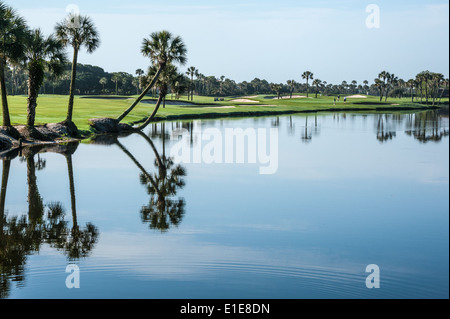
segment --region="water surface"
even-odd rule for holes
[[[100,137],[89,143],[28,150],[3,156],[0,210],[3,231],[0,235],[0,297],[5,298],[150,298],[185,299],[206,298],[243,299],[247,298],[292,299],[317,298],[449,298],[449,173],[448,112],[432,111],[412,113],[369,114],[359,113],[314,114],[268,118],[159,123],[151,126],[142,134]],[[227,129],[276,129],[278,168],[275,174],[261,176],[259,163],[228,164],[174,163],[170,158],[171,151],[182,139],[192,151],[201,144],[201,132],[213,128],[224,135]],[[380,289],[366,288],[366,266],[372,264],[380,266]],[[80,289],[68,289],[66,267],[74,264],[80,268]]]

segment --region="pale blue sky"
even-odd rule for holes
[[[98,65],[109,72],[122,71],[132,73],[139,68],[146,70],[149,63],[140,53],[142,39],[152,32],[166,29],[182,37],[188,48],[188,65],[181,70],[193,65],[204,75],[225,76],[239,82],[257,77],[273,82],[285,82],[289,79],[301,80],[302,71],[311,70],[317,78],[330,83],[356,80],[360,82],[366,79],[371,81],[384,69],[408,80],[424,69],[442,73],[449,77],[449,2],[440,0],[404,1],[349,0],[343,1],[263,0],[229,0],[225,1],[203,0],[182,1],[178,0],[154,1],[150,0],[106,1],[82,0],[62,1],[4,0],[26,18],[31,27],[40,27],[47,33],[53,32],[54,25],[66,17],[66,7],[71,4],[77,5],[81,12],[92,17],[100,32],[102,41],[101,47],[92,55],[80,54],[79,63]],[[370,4],[377,4],[380,9],[380,29],[370,29],[366,27],[366,7]]]

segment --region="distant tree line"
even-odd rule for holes
[[[440,73],[425,71],[419,73],[414,79],[404,80],[389,72],[383,70],[371,84],[366,80],[359,84],[355,79],[349,82],[345,80],[338,84],[334,84],[314,78],[314,74],[308,70],[301,75],[304,82],[289,80],[285,83],[273,83],[263,79],[256,78],[250,81],[237,82],[224,76],[219,77],[202,75],[195,67],[189,67],[185,74],[174,70],[168,83],[167,93],[173,98],[178,98],[182,95],[188,95],[191,100],[194,94],[201,96],[232,96],[274,94],[280,97],[283,95],[292,97],[293,92],[311,93],[316,97],[320,95],[326,96],[360,94],[379,96],[381,101],[389,98],[411,98],[413,101],[432,104],[437,102],[444,97],[448,97],[449,80]],[[76,77],[77,83],[76,94],[83,95],[138,95],[155,74],[156,70],[150,68],[146,73],[139,68],[134,75],[124,72],[118,72],[110,73],[97,66],[78,64]],[[70,88],[71,63],[67,63],[64,67],[64,72],[58,76],[47,74],[40,90],[40,94],[53,94],[68,95]],[[9,95],[28,95],[27,81],[28,77],[27,71],[19,66],[14,66],[5,70],[6,84]],[[159,91],[158,87],[154,87],[148,95],[156,97]]]
[[[76,76],[77,86],[75,90],[77,95],[121,94],[119,95],[134,95],[140,90],[139,83],[139,77],[123,72],[110,73],[97,66],[87,65],[78,63]],[[46,72],[44,80],[39,93],[42,94],[54,94],[67,95],[69,94],[71,78],[71,63],[65,63],[63,74],[56,76]],[[27,84],[28,76],[27,71],[19,66],[13,66],[5,70],[6,82],[7,90],[9,95],[28,95],[28,90]]]

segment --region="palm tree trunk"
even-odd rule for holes
[[[157,81],[161,73],[165,67],[165,64],[160,64],[159,68],[157,72],[151,82],[144,90],[141,94],[131,106],[121,115],[117,118],[117,121],[120,122],[133,110],[152,88],[153,88]]]
[[[37,183],[36,172],[36,168],[34,158],[34,154],[30,154],[26,156],[27,168],[27,173],[28,195],[28,215],[31,222],[35,225],[41,220],[44,213],[44,207],[42,198],[39,193]]]
[[[137,130],[142,130],[146,128],[149,125],[156,115],[164,98],[165,95],[164,92],[161,92],[158,100],[154,110],[151,116],[147,118],[147,119],[142,125],[137,128]]]
[[[72,215],[73,223],[73,229],[78,230],[77,216],[76,209],[76,201],[75,188],[73,171],[72,156],[70,155],[66,155],[66,160],[68,169],[69,181],[70,192],[71,200]]]
[[[125,146],[123,146],[117,139],[115,143],[125,154],[126,154],[141,171],[148,179],[152,185],[152,186],[159,196],[161,196],[161,192],[160,192],[156,183],[153,178],[145,169],[133,155],[127,150]]]
[[[77,68],[78,52],[78,48],[74,48],[74,52],[72,66],[72,71],[70,87],[69,98],[68,111],[66,121],[68,122],[72,122],[73,113],[74,101],[75,87]]]
[[[11,123],[8,105],[7,96],[6,83],[5,76],[5,72],[4,67],[5,69],[6,62],[4,57],[3,57],[1,58],[0,59],[0,88],[2,99],[2,110],[3,122],[3,126],[10,127],[11,127]]]
[[[10,159],[5,159],[4,161],[3,159],[2,178],[1,186],[0,203],[0,235],[4,234],[3,233],[3,223],[5,208],[5,203],[7,187],[9,176],[11,161]]]
[[[30,69],[30,72],[28,80],[28,87],[27,120],[27,126],[30,127],[34,127],[35,121],[38,94],[36,86],[35,78],[33,73]]]

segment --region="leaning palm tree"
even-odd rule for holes
[[[83,45],[86,48],[88,53],[92,53],[99,47],[100,41],[98,32],[92,20],[87,16],[81,16],[77,14],[69,14],[67,18],[56,26],[56,37],[66,46],[71,45],[74,51],[73,56],[70,90],[67,116],[64,122],[65,124],[74,126],[72,120],[74,103],[75,85],[77,70],[78,53]]]
[[[126,117],[155,85],[161,73],[169,63],[178,62],[180,65],[184,65],[187,60],[186,56],[187,50],[181,37],[177,36],[173,36],[171,32],[165,31],[152,33],[148,39],[144,39],[143,42],[141,51],[143,55],[150,58],[153,64],[158,66],[158,71],[150,82],[141,94],[131,106],[122,114],[116,119],[119,123]]]
[[[305,79],[306,79],[307,91],[307,97],[309,97],[309,82],[310,78],[312,80],[314,79],[314,75],[313,73],[309,71],[305,71],[302,75],[302,78]]]
[[[24,40],[27,34],[27,27],[24,19],[18,16],[12,8],[0,1],[0,89],[2,100],[2,108],[3,126],[8,127],[12,132],[12,128],[8,106],[5,74],[5,70],[7,62],[18,62],[23,58],[24,46]]]
[[[155,108],[151,116],[148,117],[145,122],[136,129],[139,131],[145,129],[151,122],[156,115],[162,103],[165,109],[165,101],[169,86],[175,86],[177,81],[180,79],[180,75],[177,70],[176,66],[172,64],[168,64],[160,75],[155,85],[159,90],[159,97],[156,104]],[[157,66],[151,66],[149,69],[149,76],[152,77],[157,71]]]
[[[26,59],[26,65],[28,72],[28,97],[27,120],[27,126],[33,129],[35,122],[36,111],[38,94],[39,90],[43,83],[45,71],[57,76],[61,75],[64,70],[64,65],[67,61],[62,43],[59,41],[52,35],[44,37],[40,29],[37,29],[30,32],[26,45],[25,53]]]

